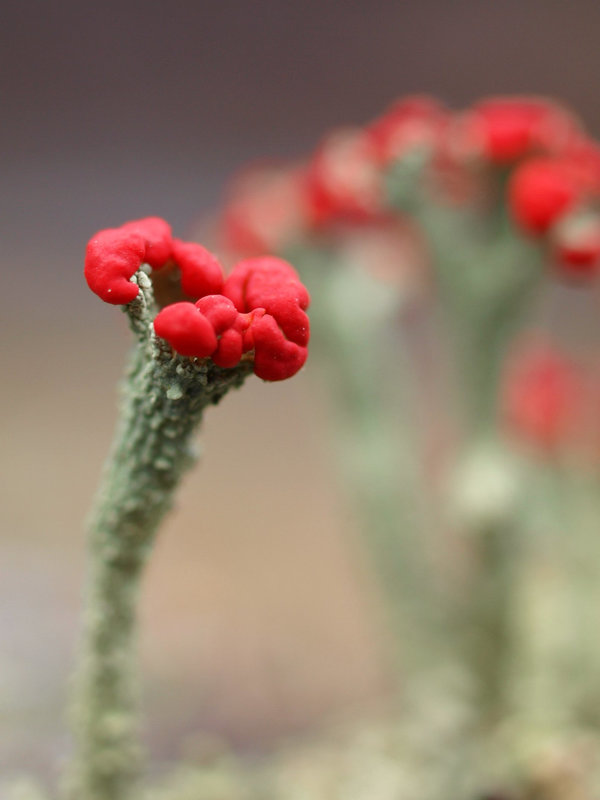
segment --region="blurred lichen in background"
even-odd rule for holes
[[[379,715],[371,708],[253,760],[199,739],[182,764],[154,768],[158,780],[146,792],[151,800],[353,799],[358,800],[593,800],[600,792],[600,646],[596,635],[600,605],[600,396],[597,277],[600,270],[600,149],[570,110],[537,96],[488,98],[456,113],[427,96],[402,98],[372,123],[329,133],[309,158],[292,163],[251,165],[232,181],[217,219],[213,248],[225,262],[255,263],[256,270],[235,267],[223,285],[185,289],[187,250],[155,259],[143,242],[135,268],[117,276],[131,297],[122,297],[140,340],[138,353],[176,371],[158,382],[166,392],[166,418],[199,374],[221,396],[222,371],[241,369],[234,386],[252,369],[264,379],[287,377],[304,363],[306,339],[297,324],[309,300],[295,274],[277,266],[289,259],[312,294],[313,352],[321,367],[312,374],[331,393],[331,438],[353,523],[362,533],[363,550],[381,595],[390,642],[388,657],[394,685]],[[117,756],[80,769],[78,800],[130,800],[133,782]],[[171,256],[181,269],[184,295],[155,330],[138,307],[151,289],[145,264],[155,269],[156,292],[174,288],[159,278]],[[123,719],[114,713],[98,734],[118,743]],[[141,386],[149,374],[135,361],[130,374]],[[266,252],[277,276],[274,285],[260,265]],[[98,550],[114,567],[112,548]],[[14,797],[34,797],[25,785]],[[113,583],[104,587],[108,608]],[[202,275],[209,266],[202,249]]]
[[[359,740],[375,746],[390,791],[351,788],[347,776],[313,778],[338,787],[313,796],[416,797],[593,797],[598,790],[600,747],[600,650],[595,635],[600,605],[600,544],[598,540],[599,395],[596,281],[600,265],[600,148],[573,113],[555,102],[537,97],[491,97],[453,113],[430,97],[403,98],[370,124],[330,132],[309,158],[293,163],[250,166],[231,183],[220,219],[221,246],[238,255],[266,248],[291,256],[313,294],[315,349],[322,359],[321,376],[333,390],[340,467],[388,606],[398,678],[392,716],[371,735],[360,731],[349,745],[352,757],[337,746],[329,764],[333,773],[348,770],[347,757],[361,774]]]

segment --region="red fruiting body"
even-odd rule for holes
[[[171,227],[167,222],[160,218],[156,217],[151,217],[126,223],[120,227],[120,230],[136,233],[143,236],[146,244],[146,249],[144,255],[144,261],[154,269],[160,269],[171,258]]]
[[[184,301],[168,305],[159,312],[154,321],[154,328],[157,335],[168,341],[176,352],[185,356],[202,358],[210,356],[217,348],[217,337],[211,323],[193,303]]]
[[[424,95],[407,97],[395,103],[385,113],[366,128],[366,132],[373,145],[377,159],[383,165],[400,158],[408,151],[414,148],[427,147],[435,150],[439,144],[448,124],[448,114],[437,101]]]
[[[125,304],[135,299],[139,291],[138,286],[129,281],[144,261],[146,247],[144,239],[140,234],[119,229],[108,229],[99,232],[89,242],[86,250],[84,274],[90,289],[106,302],[116,304]]]
[[[245,346],[244,336],[251,322],[251,315],[239,314],[232,301],[221,295],[216,296],[212,295],[201,299],[195,305],[209,321],[218,339],[217,345],[211,356],[214,362],[221,367],[232,367],[239,363],[243,353],[252,348]]]
[[[307,348],[299,345],[287,339],[282,331],[278,326],[275,318],[269,315],[264,315],[256,320],[251,327],[254,344],[254,371],[257,376],[267,381],[278,381],[294,375],[305,363],[307,356]]]
[[[565,444],[576,428],[582,405],[583,389],[581,379],[571,363],[552,347],[539,347],[522,355],[509,372],[504,398],[504,411],[507,422],[520,437],[547,452]]]
[[[227,280],[222,295],[211,295],[203,297],[194,304],[187,302],[173,304],[162,309],[155,319],[154,326],[156,334],[167,341],[181,355],[200,358],[210,357],[219,367],[230,368],[238,364],[244,353],[254,350],[254,373],[265,380],[276,381],[290,377],[298,371],[306,360],[309,334],[309,322],[304,310],[308,306],[309,296],[293,268],[286,262],[276,258],[264,257],[240,262]]]
[[[500,165],[509,164],[525,156],[537,153],[548,154],[559,152],[577,135],[579,128],[577,121],[559,106],[539,98],[517,97],[500,97],[483,101],[477,105],[463,119],[463,134],[467,148],[479,152],[492,163]]]
[[[306,230],[308,223],[308,212],[304,169],[296,166],[286,167],[274,165],[250,167],[235,179],[230,188],[229,195],[223,215],[222,226],[226,246],[242,256],[256,256],[268,252],[279,252]]]
[[[582,193],[578,176],[572,165],[564,159],[540,158],[527,161],[516,170],[511,179],[509,189],[509,202],[513,216],[523,229],[534,234],[541,234],[545,232],[563,216],[580,198]]]
[[[287,338],[299,345],[305,346],[309,338],[309,321],[305,311],[310,301],[309,295],[292,266],[281,259],[270,257],[243,260],[236,266],[226,280],[222,293],[231,299],[240,312],[249,312],[257,308],[264,308],[267,314],[273,316]]]
[[[241,261],[226,280],[223,293],[232,300],[238,310],[243,313],[252,312],[256,309],[264,309],[265,315],[254,318],[248,330],[255,353],[255,374],[266,380],[280,380],[294,374],[305,363],[309,336],[309,320],[305,312],[310,300],[308,292],[300,281],[296,272],[287,262],[272,256]]]
[[[137,297],[140,288],[130,280],[142,264],[147,264],[154,270],[159,270],[172,261],[180,268],[182,288],[186,295],[196,297],[220,291],[223,281],[222,269],[215,257],[199,245],[172,239],[170,226],[160,218],[151,217],[127,223],[120,227],[101,231],[89,241],[86,252],[84,272],[89,287],[106,302],[113,304],[127,304]]]
[[[226,330],[235,324],[239,315],[234,303],[228,298],[222,295],[213,295],[202,298],[194,304],[209,321],[215,333],[219,336]]]
[[[292,266],[279,258],[265,257],[239,262],[224,285],[221,265],[211,253],[200,245],[171,238],[171,230],[167,223],[157,218],[148,218],[98,232],[88,243],[85,262],[85,276],[91,289],[108,303],[127,304],[139,294],[139,287],[130,280],[143,263],[158,271],[169,263],[178,266],[181,274],[181,288],[186,295],[200,298],[195,304],[187,301],[171,303],[160,310],[154,321],[154,330],[157,336],[166,340],[179,355],[197,358],[211,358],[218,367],[231,368],[239,363],[244,353],[254,350],[254,371],[261,378],[272,381],[285,379],[296,373],[306,360],[309,335],[309,322],[305,310],[310,302],[308,293]]]
[[[244,335],[252,319],[251,315],[239,314],[232,302],[221,295],[211,295],[200,299],[195,305],[190,302],[182,302],[169,305],[161,310],[154,321],[154,328],[157,335],[169,342],[175,351],[182,355],[199,358],[211,357],[219,367],[232,367],[238,364],[244,352],[250,348],[244,346]]]
[[[172,243],[172,257],[181,272],[181,288],[187,296],[196,298],[220,292],[223,284],[223,269],[216,257],[200,244],[184,242],[175,238]]]
[[[420,148],[424,155],[422,180],[431,202],[479,206],[483,211],[501,196],[505,176],[510,182],[509,202],[515,220],[527,232],[541,236],[583,201],[600,199],[600,147],[588,139],[576,118],[559,105],[539,97],[499,97],[482,100],[465,113],[453,115],[435,100],[422,94],[400,100],[364,128],[337,129],[326,136],[306,165],[252,167],[236,181],[221,221],[226,243],[237,254],[253,254],[266,250],[282,252],[289,243],[321,233],[346,234],[351,225],[377,224],[398,216],[396,210],[386,206],[385,173],[389,164]],[[566,252],[567,263],[592,259],[586,253]],[[478,157],[504,169],[500,172],[481,169]]]
[[[361,129],[343,129],[331,133],[321,144],[308,167],[306,182],[308,204],[313,225],[320,226],[333,221],[365,222],[380,216],[382,202],[379,167],[376,149],[370,137]]]

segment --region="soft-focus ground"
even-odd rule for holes
[[[305,728],[326,714],[347,711],[382,692],[385,683],[375,601],[345,520],[325,433],[326,403],[309,369],[289,385],[263,385],[255,378],[206,417],[203,462],[187,479],[176,510],[164,528],[145,583],[141,642],[148,735],[153,752],[164,759],[175,755],[183,738],[200,730],[213,731],[245,749],[267,747],[280,735]],[[2,483],[4,490],[0,528],[0,774],[26,769],[39,774],[51,773],[67,748],[64,705],[77,631],[83,563],[83,522],[110,439],[115,415],[115,387],[129,340],[121,312],[104,306],[105,325],[76,323],[67,331],[49,329],[45,337],[29,335],[9,321],[8,337],[19,344],[5,353],[10,379],[2,396]]]

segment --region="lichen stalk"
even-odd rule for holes
[[[412,445],[410,430],[397,424],[398,399],[404,408],[410,404],[405,390],[410,367],[396,340],[392,351],[385,332],[401,304],[400,293],[380,282],[363,269],[353,268],[353,263],[339,260],[328,250],[307,250],[303,254],[293,253],[291,260],[302,265],[302,272],[318,301],[314,305],[312,318],[313,332],[326,359],[327,378],[332,382],[336,410],[335,419],[336,451],[346,493],[372,565],[380,577],[381,599],[386,621],[393,633],[389,653],[392,668],[402,671],[405,680],[407,668],[415,669],[422,659],[422,642],[424,631],[431,632],[432,619],[431,586],[426,579],[427,567],[422,540],[416,534],[411,496],[416,476],[403,455]],[[390,357],[406,380],[401,382],[399,397],[390,391]]]
[[[253,367],[247,360],[234,369],[219,369],[208,359],[194,360],[178,356],[153,334],[152,319],[155,311],[150,281],[142,271],[136,277],[141,292],[125,309],[138,340],[123,387],[121,419],[90,519],[88,537],[89,569],[80,664],[75,683],[73,709],[75,758],[67,777],[65,795],[74,800],[129,800],[135,793],[141,770],[141,755],[137,728],[138,684],[134,671],[136,643],[136,608],[140,580],[158,528],[169,508],[182,475],[194,462],[191,438],[207,406],[218,402],[230,388],[240,386]]]
[[[450,335],[450,348],[454,363],[463,442],[461,458],[485,450],[499,459],[498,469],[507,469],[499,442],[498,409],[502,373],[507,355],[539,290],[543,274],[543,252],[516,229],[509,216],[500,191],[495,207],[486,210],[485,214],[453,212],[430,203],[419,208],[420,219],[427,233],[440,293],[440,320]],[[463,629],[464,658],[477,685],[480,716],[485,726],[498,721],[505,710],[505,685],[511,645],[511,579],[517,555],[516,520],[513,508],[507,507],[498,518],[464,520],[464,532],[472,558],[466,598],[461,595],[456,612],[458,627]]]

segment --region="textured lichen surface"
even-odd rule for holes
[[[122,389],[120,422],[89,523],[90,563],[81,662],[76,681],[73,713],[76,756],[65,783],[65,795],[74,800],[119,800],[131,797],[140,772],[141,761],[137,732],[137,696],[139,680],[135,672],[135,637],[137,594],[141,574],[159,525],[173,501],[174,492],[185,470],[194,462],[192,436],[207,406],[217,403],[232,388],[239,387],[252,369],[252,362],[243,362],[235,369],[221,369],[207,359],[193,360],[174,355],[169,347],[154,336],[151,319],[152,294],[146,274],[137,273],[141,293],[126,309],[138,340]]]

